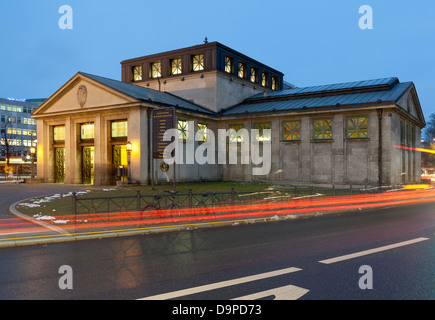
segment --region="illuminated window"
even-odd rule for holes
[[[179,120],[178,123],[178,138],[183,140],[187,140],[188,136],[188,122],[183,120]]]
[[[246,64],[242,62],[239,62],[238,65],[238,75],[240,78],[245,79],[246,77]]]
[[[244,125],[242,124],[231,124],[233,125],[229,125],[230,132],[229,141],[233,143],[236,142],[243,142],[244,140]]]
[[[267,87],[268,85],[268,75],[267,73],[263,71],[262,74],[262,80],[261,82],[262,86]]]
[[[135,81],[141,81],[142,79],[142,66],[140,65],[136,66],[133,66],[132,69],[132,80]]]
[[[205,124],[198,124],[198,141],[201,142],[206,142],[207,140],[208,130],[208,126]]]
[[[258,123],[254,124],[254,129],[258,129],[258,133],[256,135],[256,140],[259,141],[270,141],[271,139],[271,133],[270,131],[268,132],[264,130],[270,130],[271,128],[271,123],[269,122],[265,123]]]
[[[65,141],[65,126],[55,126],[53,129],[53,140],[56,141]]]
[[[204,70],[204,58],[203,54],[197,54],[192,56],[192,71],[199,71]]]
[[[183,73],[182,72],[182,60],[181,58],[171,59],[171,75],[175,75]]]
[[[123,121],[115,121],[111,122],[111,137],[114,138],[127,137],[128,133],[128,125],[126,120],[121,120]]]
[[[300,120],[296,120],[294,121],[287,121],[283,122],[283,140],[286,141],[298,141],[300,140],[301,122]]]
[[[81,127],[81,138],[82,140],[89,139],[94,139],[94,125],[93,123],[89,123],[87,124],[82,124]]]
[[[333,135],[332,134],[333,124],[332,119],[324,119],[320,120],[313,120],[314,133],[314,137],[312,137],[316,140],[321,140],[332,139]]]
[[[274,76],[272,76],[272,78],[271,89],[275,91],[278,90],[278,78]]]
[[[347,118],[347,138],[367,138],[368,136],[368,118],[366,117],[353,117],[351,118]]]
[[[228,56],[225,56],[225,72],[230,73],[232,74],[233,72],[233,58]]]
[[[254,83],[257,83],[258,81],[258,72],[256,68],[252,67],[250,68],[251,72],[250,81]]]
[[[151,63],[151,78],[157,78],[161,77],[161,62],[153,62],[155,63]]]

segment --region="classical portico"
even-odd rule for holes
[[[148,179],[148,171],[140,168],[148,168],[148,115],[149,105],[99,82],[79,72],[42,105],[33,116],[37,119],[38,146],[37,151],[39,161],[38,166],[38,176],[46,182],[63,182],[69,184],[83,184],[106,185],[113,184],[117,173],[115,171],[119,165],[126,165],[126,146],[128,141],[132,143],[132,179],[138,182],[146,183]]]

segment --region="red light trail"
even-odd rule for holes
[[[430,202],[435,202],[435,192],[432,188],[423,190],[412,190],[388,192],[377,194],[366,194],[323,197],[310,197],[290,199],[273,202],[266,200],[240,205],[226,204],[214,207],[173,209],[127,212],[80,214],[76,216],[70,215],[56,216],[55,220],[63,220],[62,224],[56,224],[52,221],[44,221],[70,233],[83,232],[109,231],[115,228],[121,228],[151,226],[166,224],[199,223],[214,222],[227,220],[242,219],[246,220],[303,215],[306,214],[348,211]],[[40,226],[33,225],[20,219],[1,219],[0,224],[0,234],[25,233],[40,232],[47,229]]]
[[[395,146],[395,148],[401,149],[414,151],[428,153],[435,154],[435,150],[426,149],[422,148],[416,148],[401,146]]]

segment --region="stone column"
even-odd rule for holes
[[[307,183],[312,183],[312,177],[311,142],[313,136],[312,129],[312,120],[308,117],[303,117],[301,120],[301,131],[300,136],[301,134],[300,141],[301,139],[300,148],[301,155],[300,157],[301,161],[300,165],[301,175],[301,181]]]
[[[131,174],[132,180],[141,184],[147,184],[149,183],[148,179],[149,175],[148,169],[149,157],[148,132],[149,125],[148,122],[147,108],[135,108],[130,111],[128,118],[128,141],[130,141],[132,145],[131,162]]]
[[[345,166],[344,151],[344,144],[346,124],[345,123],[346,119],[342,114],[333,116],[333,133],[332,156],[332,171],[331,175],[332,179],[332,184],[344,184],[345,177],[344,170]],[[363,161],[363,159],[360,160]]]
[[[68,116],[66,119],[65,124],[65,184],[70,184],[74,183],[74,176],[75,166],[76,164],[72,157],[73,150],[72,145],[72,140],[76,140],[73,137],[73,124],[71,119],[72,118]]]
[[[108,168],[108,136],[107,123],[102,116],[99,114],[97,114],[94,123],[94,146],[95,150],[94,159],[95,163],[94,164],[94,185],[100,186],[109,185]]]
[[[37,135],[38,139],[37,152],[37,177],[43,179],[44,182],[49,182],[49,158],[50,146],[47,128],[48,127],[46,121],[42,119],[37,120]]]

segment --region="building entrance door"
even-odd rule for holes
[[[93,184],[94,182],[94,147],[92,146],[90,147],[83,147],[82,154],[82,183],[85,184]]]
[[[64,183],[65,177],[65,148],[63,147],[57,147],[59,148],[55,148],[55,182],[58,183]]]
[[[126,171],[128,170],[127,151],[126,145],[114,145],[113,148],[113,172],[112,176],[116,180],[112,182],[119,181],[127,181],[128,172]],[[120,168],[124,168],[124,171],[119,170]],[[123,172],[124,176],[119,175]]]

